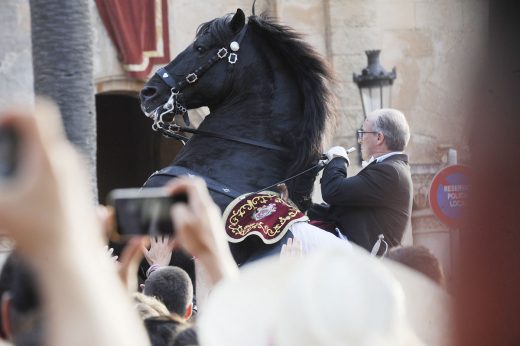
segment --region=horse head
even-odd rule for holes
[[[245,33],[245,16],[243,11],[239,9],[234,15],[227,15],[221,19],[202,24],[197,31],[195,40],[171,62],[159,70],[145,85],[140,94],[141,106],[144,113],[150,117],[155,117],[164,112],[170,110],[168,100],[172,101],[172,95],[176,95],[175,101],[179,104],[181,109],[175,109],[173,113],[185,110],[181,107],[191,109],[220,103],[230,89],[232,71],[241,53],[240,48],[241,41]]]

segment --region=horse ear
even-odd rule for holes
[[[239,32],[243,27],[245,24],[245,15],[243,11],[242,11],[239,7],[231,20],[229,25],[230,25],[231,30],[235,33]]]

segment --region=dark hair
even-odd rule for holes
[[[174,341],[173,346],[195,346],[199,345],[198,336],[196,330],[192,327],[183,330],[178,333]]]
[[[11,301],[9,305],[9,318],[12,331],[13,343],[19,345],[38,345],[43,343],[42,332],[43,328],[40,307],[40,300],[37,288],[37,283],[33,271],[20,257],[17,253],[13,252],[7,259],[0,274],[0,296],[5,293],[9,293],[11,297]],[[2,329],[3,338],[7,337]]]
[[[285,139],[289,141],[294,151],[294,156],[286,173],[287,178],[316,164],[322,155],[322,137],[327,132],[326,123],[335,121],[335,113],[333,112],[334,96],[331,91],[330,85],[335,83],[333,73],[328,63],[317,53],[315,49],[304,40],[302,36],[289,27],[276,23],[275,19],[263,14],[259,16],[250,16],[248,24],[254,31],[264,38],[265,42],[285,60],[286,66],[290,69],[300,88],[300,92],[303,98],[302,105],[302,113],[298,123],[298,127],[290,134],[285,134]],[[291,197],[303,211],[311,205],[310,194],[313,188],[314,181],[317,171],[312,171],[295,179],[290,180],[287,185]]]
[[[11,284],[13,279],[12,278],[14,269],[13,268],[13,258],[12,254],[7,257],[6,261],[5,261],[0,274],[0,299],[4,293],[10,290]],[[5,340],[7,337],[2,327],[0,329],[0,337]],[[0,326],[3,326],[2,319],[1,321],[2,316],[0,313]]]
[[[163,316],[158,317],[154,317],[146,319],[143,321],[149,337],[152,346],[167,346],[172,345],[178,333],[182,330],[188,326],[179,317]]]
[[[20,257],[17,253],[13,252],[7,258],[0,274],[0,296],[5,292],[9,292],[11,295],[11,306],[22,312],[27,312],[36,309],[40,306],[38,293],[36,289],[36,281],[32,270]]]
[[[178,267],[168,266],[159,269],[155,271],[145,280],[144,295],[152,296],[163,302],[170,312],[175,313],[180,316],[184,316],[186,312],[187,307],[193,298],[193,286],[190,278],[184,270]]]
[[[405,246],[407,247],[394,248],[388,253],[387,257],[393,260],[409,267],[425,275],[440,285],[444,286],[444,274],[439,261],[430,251],[430,250],[423,246]]]

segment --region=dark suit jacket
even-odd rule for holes
[[[378,239],[378,234],[383,234],[390,247],[399,245],[411,214],[413,191],[411,176],[407,154],[397,154],[387,158],[380,163],[374,162],[362,170],[355,176],[347,178],[346,160],[342,158],[335,158],[325,167],[321,181],[321,190],[324,201],[331,205],[330,216],[336,223],[349,240],[370,251]]]

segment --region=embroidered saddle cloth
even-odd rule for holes
[[[228,241],[233,243],[237,243],[249,236],[256,235],[266,244],[273,244],[280,240],[294,223],[299,222],[308,221],[308,217],[301,212],[296,206],[281,199],[279,194],[271,191],[262,191],[264,192],[253,194],[245,194],[240,196],[230,203],[223,214]]]

